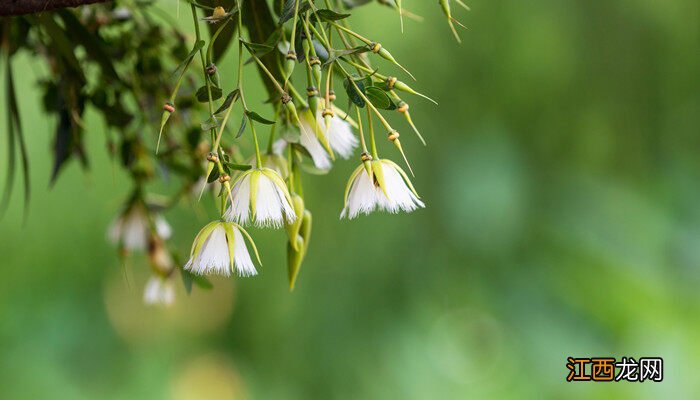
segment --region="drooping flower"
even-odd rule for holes
[[[305,110],[299,113],[300,119],[300,132],[299,143],[307,150],[313,161],[315,167],[322,170],[329,170],[332,166],[331,157],[320,141],[318,135],[323,135],[322,130],[308,110]],[[284,149],[286,142],[282,140],[277,142],[275,150],[280,154]]]
[[[277,172],[268,168],[254,168],[243,173],[236,181],[232,189],[232,202],[224,216],[225,220],[235,222],[244,225],[250,221],[258,226],[279,228],[285,223],[292,223],[296,218],[289,192],[283,180]]]
[[[220,221],[214,221],[205,226],[198,234],[194,241],[189,260],[184,268],[197,275],[212,274],[228,276],[235,271],[241,276],[252,276],[257,274],[256,270],[245,242],[244,236],[250,241],[259,263],[258,253],[252,239],[244,229],[236,223]]]
[[[332,116],[330,120],[330,124],[326,131],[325,121],[321,113],[319,112],[317,119],[319,125],[323,127],[323,130],[327,137],[330,145],[334,152],[338,153],[342,158],[347,159],[353,154],[354,150],[358,145],[358,140],[352,131],[351,124],[336,115]]]
[[[385,211],[396,213],[400,211],[410,212],[416,209],[425,207],[406,174],[399,166],[390,160],[380,159],[371,161],[371,175],[363,164],[355,170],[351,176],[345,194],[345,205],[340,217],[352,219],[361,214],[368,214],[376,210]]]
[[[169,306],[173,304],[175,299],[175,290],[172,278],[167,278],[154,274],[149,279],[146,284],[144,289],[143,300],[146,305],[160,305]]]
[[[175,296],[175,291],[172,277],[176,266],[171,255],[166,246],[164,240],[156,234],[151,234],[148,249],[148,257],[153,273],[152,277],[148,281],[144,289],[144,302],[148,305],[170,305],[174,302]]]
[[[317,113],[316,120],[312,118],[310,112],[305,111],[300,114],[300,121],[301,125],[299,143],[307,150],[313,161],[316,168],[323,170],[330,169],[332,165],[331,158],[327,150],[319,139],[319,135],[325,140],[332,150],[346,160],[353,154],[354,150],[358,145],[358,140],[353,133],[351,125],[338,116],[331,117],[330,124],[327,129],[321,112]],[[276,154],[282,154],[285,148],[288,143],[284,139],[280,139],[274,143],[273,149]]]
[[[108,236],[111,242],[119,245],[128,250],[145,250],[148,245],[150,236],[149,219],[148,213],[145,205],[140,202],[134,202],[127,207],[112,223],[108,231]],[[156,213],[152,213],[154,227],[158,236],[164,239],[168,239],[171,235],[172,231],[171,227],[163,217]]]

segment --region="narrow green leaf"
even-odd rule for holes
[[[252,165],[248,164],[238,164],[228,162],[224,164],[225,166],[232,170],[244,171],[252,169]]]
[[[252,119],[253,120],[266,125],[270,125],[275,124],[275,121],[267,119],[261,116],[257,113],[253,111],[247,111],[246,113],[248,117]]]
[[[281,25],[288,21],[294,17],[295,6],[296,0],[286,0],[283,8],[280,14],[279,25]],[[302,14],[310,9],[310,3],[306,0],[299,0],[298,10],[298,14]]]
[[[213,168],[208,177],[207,178],[207,183],[212,183],[218,179],[220,175],[219,171],[217,168]]]
[[[236,89],[228,94],[225,99],[223,103],[214,113],[214,114],[218,114],[226,110],[239,99],[240,95],[240,93],[239,89]]]
[[[192,49],[181,63],[175,69],[172,74],[173,76],[179,73],[185,73],[181,70],[186,70],[189,65],[194,57],[200,49],[204,47],[205,43],[204,39],[196,42]]]
[[[242,119],[241,125],[239,129],[235,138],[240,138],[243,134],[247,125],[247,117],[244,115]]]
[[[313,14],[311,18],[311,22],[319,22],[318,20],[329,22],[327,21],[336,21],[344,19],[350,16],[352,14],[341,14],[329,9],[320,9]]]
[[[252,43],[241,40],[249,51],[259,58],[266,54],[274,50],[276,46],[267,45],[269,44]]]
[[[209,101],[209,91],[206,85],[199,88],[196,93],[196,97],[199,102],[206,103]],[[223,94],[222,89],[213,85],[210,85],[211,95],[211,100],[217,100],[221,98]]]

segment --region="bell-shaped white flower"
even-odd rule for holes
[[[324,170],[330,169],[332,166],[331,157],[320,141],[317,135],[324,135],[323,131],[318,124],[318,120],[313,118],[312,114],[307,110],[300,113],[300,135],[299,142],[309,153],[313,161],[316,168]]]
[[[351,125],[340,117],[336,115],[331,117],[329,126],[326,128],[325,121],[320,111],[317,116],[318,124],[323,127],[323,131],[327,138],[332,150],[345,159],[349,158],[353,154],[354,150],[358,145],[358,139],[353,133]]]
[[[135,202],[126,208],[126,210],[112,222],[108,232],[108,236],[111,242],[119,245],[128,250],[145,250],[149,244],[150,233],[148,216],[146,206],[139,202]],[[153,218],[154,227],[157,235],[164,239],[168,239],[172,235],[172,230],[170,226],[164,218],[155,212]]]
[[[352,219],[361,214],[368,214],[376,210],[385,211],[396,213],[400,211],[410,212],[418,208],[426,207],[420,199],[409,179],[405,172],[396,164],[390,160],[380,159],[371,161],[371,175],[363,164],[357,168],[351,176],[345,194],[345,205],[340,217]]]
[[[146,305],[160,305],[169,306],[173,304],[175,299],[175,290],[172,278],[165,278],[158,275],[152,275],[147,282],[144,289],[143,300]]]
[[[260,264],[257,249],[251,238],[243,228],[233,222],[214,221],[204,227],[198,234],[193,244],[189,260],[184,268],[192,273],[200,275],[211,274],[229,276],[234,270],[241,276],[252,276],[257,274],[256,270],[245,242],[244,235],[250,242]]]
[[[285,224],[293,222],[297,217],[291,204],[291,198],[288,190],[283,180],[277,172],[268,168],[254,168],[243,173],[236,181],[232,189],[232,202],[223,217],[227,220],[244,225],[251,222],[258,226],[279,228]]]

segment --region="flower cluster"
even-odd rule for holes
[[[209,191],[218,205],[218,217],[204,226],[195,237],[187,261],[175,263],[166,243],[172,232],[158,211],[143,195],[143,175],[137,175],[137,188],[124,211],[113,225],[109,236],[125,251],[148,249],[153,276],[146,285],[144,300],[148,303],[171,304],[174,298],[173,273],[178,270],[196,284],[209,275],[250,277],[259,273],[260,257],[247,227],[284,229],[287,236],[287,265],[290,289],[294,287],[311,238],[312,215],[305,202],[302,178],[304,173],[325,174],[341,159],[359,158],[359,165],[350,176],[340,212],[340,219],[352,219],[364,214],[381,211],[390,213],[409,212],[425,207],[405,170],[388,157],[380,157],[375,131],[380,128],[412,176],[399,133],[384,114],[388,112],[399,113],[420,142],[425,143],[410,114],[408,104],[401,96],[408,94],[431,100],[394,76],[380,74],[379,70],[396,68],[398,73],[414,78],[383,45],[354,31],[347,22],[353,7],[366,2],[342,1],[324,1],[324,9],[311,0],[287,0],[275,3],[280,9],[270,9],[267,2],[238,0],[231,9],[212,8],[190,1],[196,40],[190,52],[176,70],[176,80],[163,107],[154,154],[173,170],[174,158],[183,146],[177,134],[192,116],[183,116],[178,103],[187,104],[180,88],[191,80],[204,79],[194,96],[208,109],[208,116],[199,121],[200,129],[187,134],[187,156],[194,168],[187,186],[169,203],[174,205],[183,194],[190,194],[196,202]],[[272,118],[265,117],[271,110],[254,111],[246,100],[246,86],[249,68],[255,68],[263,76],[272,106]],[[217,66],[216,47],[227,46],[229,42],[237,46],[237,69],[233,80]],[[210,23],[211,40],[201,39],[200,20]],[[413,16],[397,2],[382,2],[394,7],[400,16]],[[454,21],[447,0],[441,2],[451,27]],[[261,146],[260,130],[269,126],[266,148]],[[230,131],[232,117],[238,113],[242,124]],[[235,82],[226,96],[225,82]],[[347,107],[340,106],[339,96],[346,97]],[[201,68],[200,72],[191,73],[198,60]]]

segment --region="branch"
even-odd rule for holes
[[[111,0],[0,0],[0,16],[6,16],[30,14],[53,10],[60,8],[72,7],[76,7],[89,4],[106,2]]]

